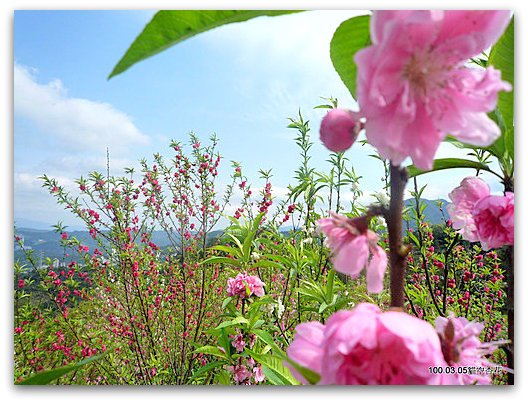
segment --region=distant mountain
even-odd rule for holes
[[[24,243],[27,248],[33,250],[34,255],[37,259],[46,257],[63,259],[64,251],[60,244],[61,236],[45,224],[30,220],[17,219],[16,234],[24,238]],[[422,203],[426,205],[424,212],[425,220],[431,224],[439,224],[443,223],[443,218],[436,202],[440,201],[446,214],[445,207],[449,202],[443,199],[434,200],[422,199]],[[89,247],[92,252],[97,246],[96,242],[92,239],[88,232],[84,230],[80,231],[73,228],[67,228],[66,231],[70,237],[75,237],[84,245]],[[154,231],[151,238],[153,242],[163,249],[165,249],[172,244],[164,231]],[[25,262],[24,252],[15,243],[15,261],[19,260]],[[415,203],[414,199],[409,199],[404,201],[405,208],[414,209]],[[218,237],[224,230],[216,230],[209,233],[209,240]],[[411,219],[408,224],[411,229],[416,227],[413,217],[412,212],[408,212]],[[280,230],[286,234],[291,228],[285,227]],[[35,227],[26,227],[21,224],[35,224]],[[404,230],[408,227],[405,223]]]
[[[16,228],[24,228],[38,230],[46,230],[51,231],[56,223],[55,224],[51,224],[40,221],[23,218],[14,218],[14,224]],[[83,229],[81,226],[68,226],[67,230],[72,230],[79,231]]]
[[[29,250],[33,250],[33,255],[37,260],[48,257],[53,259],[56,258],[62,259],[65,253],[64,248],[60,245],[61,235],[53,230],[45,230],[32,228],[16,227],[15,235],[23,238],[24,242],[24,247]],[[82,245],[88,246],[92,252],[98,246],[96,241],[92,239],[88,231],[69,231],[67,228],[68,238],[74,237],[80,241]],[[151,241],[158,245],[162,250],[172,245],[165,231],[154,231],[151,236]],[[27,261],[24,252],[15,242],[14,255],[14,262],[18,260],[25,264]],[[219,236],[224,231],[218,230],[209,233],[207,238],[212,239]],[[69,262],[73,257],[65,259]],[[179,239],[176,234],[176,243]]]

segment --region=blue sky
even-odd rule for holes
[[[111,80],[105,79],[123,53],[153,15],[154,11],[16,11],[14,28],[14,148],[14,174],[15,220],[26,219],[52,224],[59,220],[74,226],[79,222],[62,210],[42,188],[37,177],[45,173],[60,180],[68,189],[75,189],[72,180],[93,170],[106,171],[106,146],[110,149],[111,173],[120,175],[124,166],[136,166],[142,156],[150,159],[154,152],[170,155],[169,145],[170,138],[185,141],[190,130],[205,140],[214,132],[220,139],[220,151],[224,158],[224,175],[230,168],[230,159],[239,161],[255,187],[259,187],[258,170],[273,168],[275,194],[279,197],[284,195],[299,161],[293,130],[287,128],[287,117],[296,115],[299,108],[312,123],[313,163],[320,171],[328,170],[328,153],[318,141],[318,125],[325,111],[312,109],[321,102],[320,96],[338,97],[341,106],[354,108],[354,102],[332,67],[329,56],[329,41],[338,24],[348,18],[366,12],[350,11],[317,11],[273,18],[263,17],[244,23],[222,27],[191,39],[139,64]],[[364,203],[381,187],[382,165],[368,155],[373,149],[356,145],[346,153],[357,173],[363,177],[360,184],[365,193]],[[447,198],[447,193],[472,171],[461,170],[425,176],[420,182],[429,183],[424,198]],[[439,151],[438,157],[464,155],[446,144]],[[501,187],[492,176],[486,176],[495,192]]]

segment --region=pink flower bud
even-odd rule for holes
[[[351,147],[357,137],[362,125],[359,121],[354,112],[341,109],[331,109],[322,120],[320,130],[320,138],[324,145],[330,150],[334,152],[341,152],[346,150]]]

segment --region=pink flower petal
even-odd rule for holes
[[[473,42],[473,46],[466,50],[465,54],[461,55],[460,61],[475,56],[495,43],[500,37],[506,28],[511,18],[511,11],[507,10],[451,10],[444,13],[443,23],[437,37],[436,43],[440,44],[454,38],[464,36],[471,38]]]
[[[383,289],[383,282],[384,276],[387,266],[387,256],[385,251],[380,246],[376,246],[373,252],[372,257],[366,269],[367,288],[370,293],[380,293]]]
[[[369,253],[368,246],[368,242],[365,236],[359,236],[341,247],[334,256],[333,261],[336,270],[342,273],[349,275],[354,278],[358,276],[361,271],[365,266]]]

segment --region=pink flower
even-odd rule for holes
[[[334,152],[341,152],[346,150],[351,147],[353,143],[356,139],[360,130],[362,129],[362,125],[359,121],[359,116],[353,112],[341,109],[331,109],[326,115],[321,122],[320,131],[320,138],[325,147]]]
[[[258,383],[262,382],[265,380],[265,376],[262,370],[262,368],[261,366],[257,366],[253,368],[254,381]]]
[[[244,340],[244,336],[241,334],[237,334],[234,338],[231,344],[239,353],[243,351],[246,344]]]
[[[500,135],[499,127],[485,114],[495,109],[498,91],[511,89],[511,85],[501,80],[500,72],[491,67],[486,69],[465,67],[465,62],[493,45],[503,33],[510,19],[510,11],[424,11],[402,10],[398,11],[374,11],[371,20],[371,38],[373,45],[357,52],[355,59],[358,68],[357,87],[357,99],[366,122],[366,134],[368,142],[376,147],[382,156],[391,160],[394,165],[400,165],[409,155],[418,168],[431,170],[435,153],[440,143],[448,133],[466,143],[481,146],[491,145]]]
[[[514,194],[507,191],[505,196],[491,196],[489,186],[482,180],[476,177],[469,177],[462,180],[459,186],[449,193],[449,198],[454,202],[446,207],[452,222],[452,226],[461,234],[463,238],[471,242],[480,242],[484,250],[500,247],[504,245],[514,245]]]
[[[320,374],[319,384],[438,384],[442,381],[441,376],[430,371],[429,367],[446,365],[443,357],[439,338],[434,329],[429,323],[402,312],[396,311],[381,312],[374,304],[362,303],[350,311],[340,311],[330,316],[325,325],[315,322],[301,324],[297,326],[294,340],[290,345],[287,352],[290,358],[305,367]],[[306,383],[296,370],[292,370],[292,374],[301,382]]]
[[[477,177],[468,177],[463,179],[460,185],[452,191],[448,195],[453,203],[447,206],[447,210],[451,220],[453,228],[458,229],[463,238],[471,242],[478,242],[478,235],[472,212],[477,202],[490,194],[490,190],[488,185],[484,181]]]
[[[240,296],[244,298],[247,298],[254,294],[255,296],[260,297],[264,296],[264,291],[263,287],[266,285],[256,276],[250,276],[245,273],[238,273],[235,278],[229,278],[227,284],[227,294],[230,296]]]
[[[368,229],[368,225],[366,217],[360,217],[352,219],[331,212],[331,218],[323,218],[318,221],[319,228],[327,237],[327,243],[333,253],[332,260],[336,271],[349,275],[353,278],[358,276],[364,267],[366,267],[367,287],[369,292],[374,293],[379,293],[383,288],[383,278],[387,265],[387,257],[384,249],[377,245],[378,237],[374,232]]]
[[[505,196],[492,196],[486,197],[477,202],[473,210],[474,220],[477,232],[483,249],[487,250],[500,247],[504,245],[514,245],[514,194],[510,192],[506,192]]]
[[[464,373],[464,370],[459,371],[458,367],[467,368],[475,368],[479,369],[495,366],[484,357],[491,354],[499,343],[484,343],[480,341],[479,336],[484,327],[481,323],[471,322],[462,317],[457,318],[452,316],[448,318],[442,317],[435,318],[435,326],[440,338],[444,358],[448,366],[457,368],[456,374],[445,375],[444,384],[459,384],[463,385],[476,384],[491,384],[491,376],[482,370],[472,371],[474,373]]]
[[[290,345],[287,351],[288,357],[300,365],[309,369],[317,373],[321,373],[321,368],[323,352],[324,332],[325,326],[318,322],[299,323],[296,328],[295,339]],[[290,369],[293,376],[303,384],[308,384],[308,381],[293,367],[289,364],[285,363]]]
[[[241,383],[247,379],[251,377],[251,372],[247,369],[245,365],[239,364],[235,366],[228,366],[227,368],[233,375],[234,379],[237,383]]]

